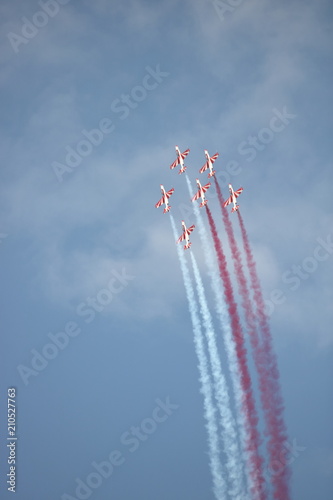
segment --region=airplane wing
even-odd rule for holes
[[[210,182],[206,184],[207,185],[202,186],[202,189],[204,193],[208,190],[211,184]]]
[[[194,201],[200,198],[201,196],[201,190],[199,189],[195,195],[193,197],[191,201],[193,202]]]
[[[165,199],[164,194],[161,199],[155,204],[156,209],[157,208],[164,204],[165,203]]]
[[[210,157],[211,162],[214,163],[217,158],[219,155],[219,153],[215,153],[214,155]]]
[[[207,160],[205,164],[203,166],[199,171],[199,173],[203,173],[209,166],[209,161]]]
[[[179,156],[177,156],[177,159],[170,165],[170,169],[174,169],[180,162],[179,160]]]
[[[234,191],[234,194],[236,198],[242,193],[243,189],[242,187],[240,188],[236,191]]]
[[[232,195],[224,202],[223,207],[225,207],[231,203],[232,203]]]
[[[185,240],[186,236],[186,232],[184,231],[180,237],[178,238],[177,243],[181,242],[181,241]]]
[[[173,193],[174,192],[174,188],[170,189],[169,191],[167,191],[165,196],[167,197],[165,198],[170,198],[170,197]]]

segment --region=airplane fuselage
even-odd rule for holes
[[[198,191],[194,197],[193,196],[192,201],[194,201],[199,198],[203,199],[199,206],[202,207],[206,205],[207,203],[207,201],[205,197],[205,191],[209,188],[210,184],[209,182],[206,186],[202,186],[198,178],[196,181],[198,187]]]
[[[204,190],[203,190],[201,185],[199,181],[198,180],[198,185],[200,193],[200,196],[202,200],[202,205],[201,203],[202,207],[204,205],[206,201],[205,199],[205,195]]]
[[[184,249],[189,248],[189,235],[188,235],[186,226],[184,222],[182,222],[182,226],[184,231],[185,240],[185,244]]]
[[[200,183],[199,179],[196,179],[197,185],[199,189],[200,197],[203,197],[204,195],[204,194],[201,183]]]
[[[181,235],[178,239],[176,243],[178,243],[182,241],[185,241],[184,250],[189,249],[192,243],[189,240],[190,233],[192,232],[195,227],[194,225],[193,225],[188,228],[186,226],[184,221],[182,221],[182,228],[183,230]]]
[[[181,167],[182,171],[183,170],[185,165],[184,166],[184,161],[182,157],[181,153],[177,145],[175,148],[179,159],[179,163]]]
[[[212,177],[215,173],[215,171],[213,169],[213,164],[211,160],[211,158],[207,150],[205,150],[205,154],[207,161],[208,167],[210,172],[208,177]]]
[[[232,199],[233,206],[232,211],[233,212],[237,211],[239,207],[237,203],[236,197],[234,193],[234,191],[231,185],[229,185],[229,189]]]
[[[161,185],[161,189],[165,206],[164,212],[167,212],[169,210],[168,205],[168,196],[167,198],[165,189],[163,185]]]

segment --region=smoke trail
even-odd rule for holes
[[[246,433],[247,423],[246,425],[247,415],[242,412],[243,404],[243,395],[240,380],[238,361],[236,353],[235,343],[232,335],[229,316],[225,304],[221,283],[215,262],[215,256],[212,250],[210,241],[198,206],[195,203],[193,206],[196,219],[196,224],[202,244],[206,263],[211,282],[212,289],[214,294],[216,311],[223,333],[223,341],[230,371],[234,397],[237,411],[236,418],[241,440],[241,447],[237,438],[237,444],[239,460],[239,468],[244,473],[247,484],[247,490],[250,490],[253,485],[247,469],[244,470],[244,462],[247,462],[247,453],[245,449]],[[187,174],[185,176],[189,192],[191,199],[193,196],[193,190]],[[245,498],[245,493],[243,492],[240,498]]]
[[[264,379],[260,388],[263,393],[263,402],[264,410],[267,414],[268,418],[267,424],[269,431],[268,449],[270,457],[270,471],[272,475],[272,481],[274,492],[274,498],[278,500],[290,500],[289,482],[291,473],[285,458],[286,451],[283,445],[287,439],[287,435],[286,428],[283,417],[284,406],[280,387],[278,366],[272,343],[272,339],[269,325],[267,317],[265,313],[265,306],[254,259],[245,226],[239,210],[238,215],[247,263],[250,275],[251,285],[254,295],[254,299],[259,320],[260,329],[262,333],[262,347],[260,351],[263,353],[265,368]]]
[[[225,297],[230,315],[232,330],[235,340],[237,357],[239,362],[241,381],[244,396],[243,407],[243,411],[248,415],[247,428],[248,435],[247,438],[247,447],[250,457],[250,470],[254,483],[253,494],[258,494],[260,499],[267,499],[263,475],[263,460],[259,453],[260,439],[257,427],[258,421],[250,375],[247,364],[245,343],[238,313],[226,260],[223,250],[210,209],[206,206],[207,213],[215,248],[217,254],[220,273],[224,286]]]
[[[237,436],[233,419],[230,407],[230,401],[225,378],[223,374],[217,347],[214,328],[210,312],[208,306],[200,273],[194,254],[191,252],[192,263],[198,294],[200,307],[206,332],[206,336],[214,383],[214,390],[221,421],[221,426],[223,430],[223,437],[224,449],[226,456],[226,466],[228,473],[228,477],[231,487],[229,491],[230,499],[239,499],[243,493],[242,488],[242,475],[239,466],[239,458],[237,442]]]
[[[226,492],[226,484],[222,472],[222,465],[220,459],[220,451],[218,431],[218,427],[216,419],[216,411],[214,407],[212,390],[207,359],[205,354],[204,343],[200,320],[198,313],[198,309],[191,280],[186,260],[181,247],[177,244],[177,251],[184,282],[194,334],[194,341],[196,353],[198,358],[199,378],[204,399],[204,414],[208,436],[209,455],[210,467],[213,479],[213,487],[215,496],[217,500],[224,500]],[[175,240],[177,239],[177,233],[173,217],[170,213],[170,219]]]
[[[224,208],[224,199],[220,187],[216,178],[214,178],[223,219],[224,224],[227,234],[230,247],[240,294],[242,299],[242,305],[245,312],[245,317],[252,346],[256,353],[260,342],[259,341],[255,323],[255,317],[253,311],[243,267],[240,253],[234,234],[231,222],[226,208]]]
[[[262,405],[264,410],[265,421],[269,442],[274,443],[274,429],[272,426],[274,419],[275,408],[272,399],[272,395],[268,383],[269,377],[269,373],[267,373],[266,358],[259,344],[259,339],[256,327],[256,323],[246,279],[243,268],[241,256],[234,234],[233,228],[226,208],[224,208],[224,199],[219,184],[215,178],[215,183],[224,224],[227,234],[231,251],[236,276],[243,307],[245,314],[245,319],[253,353],[255,364],[258,375],[259,386]],[[277,460],[274,455],[269,457],[271,462]],[[269,445],[268,449],[269,453],[271,448]]]

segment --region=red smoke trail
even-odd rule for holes
[[[271,473],[278,472],[273,479],[274,498],[281,500],[289,500],[288,491],[285,480],[280,469],[284,468],[285,460],[282,462],[285,452],[283,448],[283,443],[286,438],[286,432],[281,432],[282,410],[282,403],[277,405],[276,397],[279,392],[277,365],[273,354],[270,334],[267,319],[264,313],[264,306],[258,277],[256,272],[255,265],[243,222],[239,213],[242,234],[251,278],[251,282],[255,297],[260,326],[264,334],[263,344],[259,346],[259,339],[257,334],[254,314],[239,251],[234,235],[232,225],[227,210],[223,207],[224,201],[220,187],[215,178],[217,192],[224,223],[228,237],[234,263],[235,271],[243,306],[259,381],[259,386],[268,434],[268,448]],[[277,374],[276,383],[272,383],[272,373]]]
[[[251,344],[256,353],[259,346],[259,338],[256,329],[255,318],[252,307],[251,301],[243,268],[241,257],[234,234],[232,225],[226,208],[224,208],[224,199],[220,187],[216,178],[214,177],[216,187],[224,224],[227,234],[232,255],[239,290],[242,300],[242,305],[245,312],[245,317],[250,336]]]
[[[238,210],[238,216],[248,268],[250,273],[251,285],[254,296],[260,328],[262,335],[262,344],[256,356],[260,365],[261,375],[259,382],[269,435],[268,446],[268,450],[270,458],[270,472],[272,477],[273,491],[275,500],[290,500],[290,495],[289,486],[290,470],[286,462],[286,448],[284,444],[287,440],[287,436],[286,427],[283,418],[284,407],[281,392],[279,380],[279,374],[276,357],[273,348],[271,334],[268,319],[265,313],[265,306],[254,259],[247,234],[242,217]]]
[[[246,416],[246,423],[247,439],[246,448],[250,457],[250,461],[249,468],[254,487],[252,493],[256,497],[262,500],[267,499],[262,469],[263,467],[263,460],[259,453],[260,437],[257,428],[258,420],[247,361],[245,343],[240,321],[234,296],[230,276],[227,268],[227,264],[220,239],[219,239],[214,221],[208,205],[206,209],[217,256],[220,274],[224,287],[224,293],[231,321],[232,332],[235,344],[237,357],[240,369],[240,380],[243,393],[243,409]]]

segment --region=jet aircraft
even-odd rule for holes
[[[237,203],[236,198],[242,193],[243,189],[242,187],[235,191],[234,192],[233,188],[231,184],[229,184],[230,197],[225,201],[223,206],[225,207],[230,204],[233,203],[233,207],[231,211],[231,212],[235,212],[239,209],[239,205]]]
[[[205,194],[206,192],[209,188],[211,184],[210,182],[203,186],[201,184],[199,180],[200,179],[196,179],[197,184],[199,189],[198,189],[197,193],[193,196],[192,201],[192,202],[200,198],[202,199],[202,201],[199,206],[200,207],[202,207],[206,205],[208,200],[205,199]]]
[[[174,169],[178,164],[181,167],[178,173],[180,173],[178,174],[184,173],[187,167],[185,166],[184,161],[185,158],[188,154],[190,150],[190,149],[185,150],[183,153],[181,153],[179,147],[176,145],[175,147],[177,155],[177,157],[175,161],[170,165],[170,169]]]
[[[213,169],[213,164],[219,155],[219,153],[215,153],[211,158],[207,150],[204,150],[204,151],[206,158],[207,161],[199,171],[199,173],[202,173],[209,168],[210,172],[208,175],[208,179],[209,178],[215,175],[215,171]]]
[[[182,225],[183,231],[182,235],[180,236],[176,243],[178,244],[180,242],[185,240],[186,243],[184,247],[184,250],[189,249],[192,243],[189,241],[189,237],[190,233],[194,230],[195,226],[196,225],[193,225],[188,228],[186,226],[184,221],[182,221]]]
[[[170,211],[171,206],[169,205],[168,204],[168,200],[173,193],[174,192],[174,188],[173,188],[166,192],[163,185],[160,185],[162,193],[162,197],[161,198],[155,205],[156,209],[157,208],[164,204],[166,205],[164,209],[163,213],[168,213],[166,212]]]

